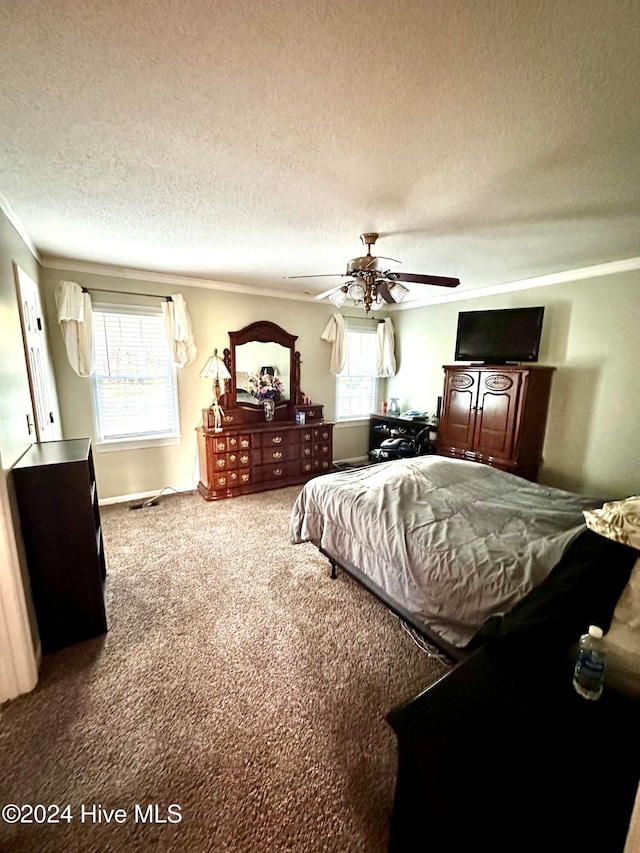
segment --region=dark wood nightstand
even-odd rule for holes
[[[530,658],[523,671],[484,648],[475,653],[414,699],[390,712],[387,718],[398,738],[398,772],[389,847],[391,853],[423,850],[432,853],[455,853],[484,849],[517,853],[524,851],[616,853],[623,850],[640,774],[640,704],[606,687],[601,699],[593,703],[579,697],[572,688],[572,666],[569,659],[551,667],[543,660],[536,661],[533,672]]]

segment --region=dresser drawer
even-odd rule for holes
[[[237,452],[231,452],[227,453],[216,453],[213,460],[214,466],[214,471],[219,472],[238,468],[240,464],[240,459],[241,455],[246,461],[243,463],[248,466],[249,462],[249,454],[247,453],[242,454]]]
[[[319,458],[313,458],[313,473],[328,473],[332,468],[332,462],[330,458]]]
[[[212,445],[215,452],[237,451],[240,449],[248,449],[251,444],[249,435],[231,435],[227,436],[221,435],[216,435],[212,437]]]
[[[280,448],[294,445],[297,446],[300,442],[300,435],[298,430],[294,429],[288,430],[277,430],[258,433],[254,433],[253,438],[253,447],[261,446],[263,448]]]
[[[234,410],[221,416],[221,424],[223,427],[227,427],[243,423],[244,421],[244,417],[241,410]],[[214,430],[215,426],[215,416],[214,411],[210,408],[203,410],[203,416],[202,420],[203,428],[209,430]]]
[[[224,453],[228,449],[227,438],[223,436],[213,436],[211,440],[212,445],[215,453]]]
[[[225,427],[231,426],[242,423],[244,419],[241,410],[235,410],[230,413],[226,413],[221,417],[222,426]]]
[[[231,484],[228,470],[214,473],[213,480],[213,488],[217,490],[222,490],[230,488]]]
[[[254,455],[260,453],[260,457],[256,464],[266,464],[286,462],[299,459],[300,457],[300,449],[299,445],[283,445],[285,446],[264,447],[259,451],[254,451]]]
[[[299,461],[291,462],[275,463],[257,466],[252,471],[254,478],[253,483],[269,483],[281,480],[285,480],[290,477],[299,477],[300,465]]]
[[[230,489],[244,485],[248,485],[251,481],[251,471],[248,469],[237,469],[216,473],[213,478],[214,488],[218,490]]]
[[[313,440],[317,442],[318,441],[326,441],[331,439],[332,435],[332,430],[331,426],[322,426],[318,427],[313,427]]]
[[[322,420],[323,416],[323,405],[308,404],[296,405],[296,411],[305,414],[306,422]]]
[[[242,468],[238,470],[238,481],[241,486],[245,485],[249,485],[252,481],[252,474],[251,469],[247,468]]]

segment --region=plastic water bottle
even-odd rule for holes
[[[600,627],[591,624],[587,633],[581,636],[574,670],[573,685],[578,694],[584,698],[591,700],[597,700],[602,696],[606,658],[606,653],[602,639],[604,634]]]

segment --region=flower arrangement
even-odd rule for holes
[[[259,400],[271,399],[277,402],[281,399],[284,392],[284,386],[279,376],[266,373],[260,374],[249,374],[248,381],[251,395],[255,397]]]

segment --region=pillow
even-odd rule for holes
[[[608,502],[600,509],[584,511],[585,520],[588,528],[597,533],[608,538],[640,550],[640,496],[633,496],[623,500]]]
[[[640,559],[638,557],[629,579],[616,605],[609,629],[605,635],[605,646],[607,650],[607,662],[604,681],[624,692],[640,698]],[[589,529],[607,539],[626,544],[640,551],[640,496],[633,496],[623,500],[605,503],[601,509],[583,512]]]
[[[604,638],[605,647],[607,651],[607,662],[605,670],[605,681],[620,691],[640,698],[640,558],[639,556],[632,570],[630,578],[619,599],[614,612],[610,627]]]

